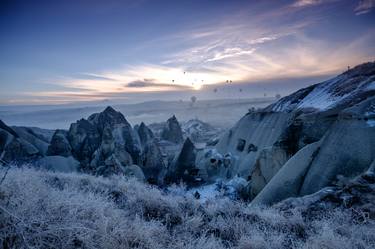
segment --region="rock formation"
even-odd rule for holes
[[[71,156],[71,147],[67,138],[67,132],[62,130],[56,130],[51,140],[51,142],[46,153],[47,156],[54,156],[58,155],[66,157]]]
[[[123,172],[123,168],[127,165],[140,162],[142,150],[138,135],[120,112],[115,111],[112,107],[107,107],[103,112],[92,114],[87,120],[82,119],[71,125],[68,134],[68,139],[72,148],[72,153],[81,163],[83,169],[87,171],[105,175]]]
[[[176,117],[173,115],[172,117],[168,119],[163,130],[161,134],[161,138],[168,141],[175,143],[182,143],[183,141],[183,135],[181,127]]]
[[[188,184],[193,184],[197,179],[199,169],[195,166],[196,154],[196,150],[194,145],[188,137],[184,143],[182,147],[180,152],[178,153],[173,161],[170,166],[167,173],[166,182],[175,182],[177,183],[182,180],[184,182]]]
[[[150,142],[154,139],[154,135],[152,131],[142,122],[141,123],[136,129],[138,133],[139,138],[142,145],[143,146]]]
[[[219,154],[224,155],[230,152],[237,160],[231,170],[231,176],[239,175],[248,180],[248,193],[251,199],[255,197],[253,202],[260,204],[270,204],[292,196],[301,196],[313,193],[329,185],[336,180],[337,176],[353,177],[365,171],[374,159],[375,153],[375,62],[360,65],[330,80],[300,90],[259,111],[248,113],[232,128],[224,134],[214,148]],[[198,166],[209,165],[208,160],[212,159],[199,155]]]
[[[28,141],[24,139],[13,129],[0,120],[0,159],[5,162],[10,163],[19,163],[28,162],[35,159],[39,158],[43,155],[43,151],[40,151],[38,148]],[[34,138],[33,141],[34,141],[38,138]]]

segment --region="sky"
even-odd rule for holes
[[[0,105],[25,104],[55,104],[110,101],[139,102],[150,100],[187,99],[194,95],[201,99],[225,98],[260,97],[278,94],[285,95],[304,86],[324,80],[345,71],[347,67],[375,60],[375,0],[309,0],[245,1],[227,0],[201,1],[111,0],[104,1],[88,0],[11,1],[1,0],[0,5]]]

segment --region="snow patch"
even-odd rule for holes
[[[375,127],[375,120],[370,120],[366,121],[367,125],[371,127]]]

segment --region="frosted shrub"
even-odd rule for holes
[[[374,248],[375,238],[375,227],[374,220],[368,219],[358,223],[353,217],[351,210],[336,209],[322,212],[319,217],[306,219],[301,212],[295,209],[282,212],[274,208],[249,207],[246,203],[237,202],[221,197],[209,200],[203,204],[186,193],[184,186],[177,186],[164,190],[130,179],[120,177],[104,178],[81,174],[67,174],[46,172],[26,168],[22,169],[11,169],[0,187],[0,248],[156,248],[257,248]],[[0,170],[1,176],[5,170]]]

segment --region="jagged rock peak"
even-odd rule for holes
[[[107,106],[105,110],[102,112],[107,113],[117,113],[116,110],[113,110],[115,109],[110,106]]]
[[[183,140],[183,135],[181,127],[175,115],[172,116],[172,117],[167,120],[166,125],[163,130],[161,136],[162,139],[170,141],[176,143],[181,143]]]
[[[188,136],[184,142],[183,146],[182,151],[187,150],[195,149],[195,147],[193,143]]]
[[[166,178],[166,182],[178,182],[182,179],[185,183],[189,184],[193,183],[196,177],[196,167],[195,169],[196,151],[195,146],[188,137],[184,142],[180,152],[176,156],[169,169]]]
[[[110,106],[107,106],[105,110],[99,113],[92,114],[88,119],[90,122],[98,126],[99,129],[104,129],[105,126],[108,126],[113,127],[114,125],[121,124],[130,125],[127,121],[122,113],[115,110]]]

